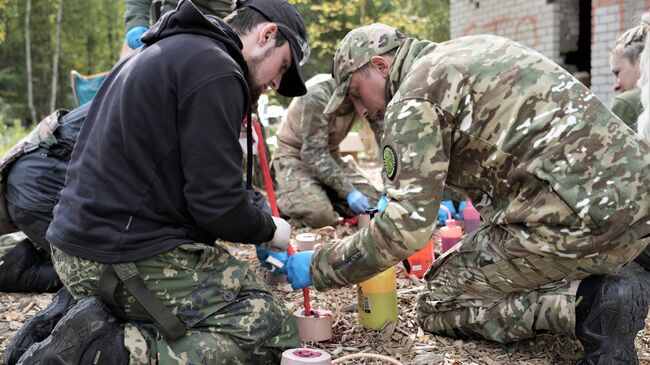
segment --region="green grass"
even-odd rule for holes
[[[27,128],[23,127],[19,120],[8,121],[3,119],[0,115],[0,156],[4,156],[13,145],[14,145],[30,131]]]

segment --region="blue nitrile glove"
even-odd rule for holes
[[[383,212],[385,209],[387,205],[387,199],[386,195],[382,195],[378,202],[376,207],[379,212]]]
[[[278,275],[284,271],[280,268],[276,267],[272,265],[265,260],[270,256],[271,256],[277,259],[286,265],[287,260],[288,256],[287,252],[281,252],[269,250],[262,247],[256,244],[256,249],[257,257],[260,262],[261,266],[269,270],[271,270]]]
[[[459,205],[458,211],[456,215],[457,219],[462,220],[463,220],[463,210],[466,206],[466,201],[464,200],[460,202]]]
[[[453,219],[456,214],[456,211],[452,200],[446,200],[439,203],[443,205],[449,209],[451,213],[452,217],[448,217],[447,214],[446,210],[440,208],[438,214],[438,225],[439,227],[444,226],[447,219]]]
[[[367,198],[359,191],[355,189],[348,194],[346,198],[348,204],[353,211],[357,214],[364,214],[369,205]]]
[[[312,285],[312,282],[310,270],[311,259],[315,251],[304,251],[302,252],[298,252],[288,258],[283,269],[291,285],[294,290],[301,289]]]
[[[141,47],[143,44],[140,39],[143,34],[149,29],[145,26],[135,26],[128,30],[125,37],[127,43],[130,48],[135,49]]]

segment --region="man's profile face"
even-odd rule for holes
[[[275,39],[273,38],[260,47],[258,54],[251,56],[247,63],[251,77],[252,87],[251,93],[254,101],[258,99],[261,94],[271,90],[278,90],[282,77],[286,71],[290,68],[292,60],[291,55],[291,50],[288,42],[284,42],[281,47],[275,47]]]
[[[357,114],[372,122],[383,119],[385,110],[385,94],[386,78],[374,67],[370,65],[352,73],[348,93],[348,98],[353,104]]]
[[[628,57],[618,53],[612,53],[610,56],[610,65],[612,72],[616,78],[615,82],[613,86],[614,91],[621,92],[632,90],[636,87],[636,83],[640,77],[639,64],[638,60],[635,65],[631,63]]]

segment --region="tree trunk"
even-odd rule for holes
[[[37,122],[36,116],[36,112],[34,106],[33,94],[32,75],[31,51],[30,30],[31,4],[31,0],[26,0],[25,25],[25,33],[26,55],[27,88],[28,95],[28,107],[30,110],[32,120],[30,121],[33,123]]]
[[[107,47],[109,50],[109,58],[112,62],[116,59],[115,54],[115,49],[113,40],[115,35],[115,26],[114,28],[115,20],[115,16],[117,12],[116,9],[116,1],[112,0],[105,0],[107,1],[106,5],[107,9],[106,13],[107,15],[107,40],[108,42]]]
[[[59,0],[59,7],[57,13],[56,23],[55,40],[55,47],[53,56],[52,73],[51,89],[50,108],[50,113],[54,112],[56,104],[56,100],[58,83],[58,68],[60,56],[61,40],[61,24],[62,20],[63,4],[64,0]]]

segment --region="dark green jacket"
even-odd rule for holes
[[[635,131],[637,130],[637,121],[639,116],[643,110],[643,106],[641,102],[641,90],[638,88],[623,92],[613,99],[610,104],[610,108],[613,113],[627,125]]]
[[[126,0],[125,23],[126,27],[126,31],[136,26],[145,26],[149,27],[153,22],[151,18],[152,0]],[[231,13],[234,9],[234,0],[192,0],[195,6],[203,13],[217,16],[222,18]],[[162,0],[161,14],[176,8],[179,0]]]

